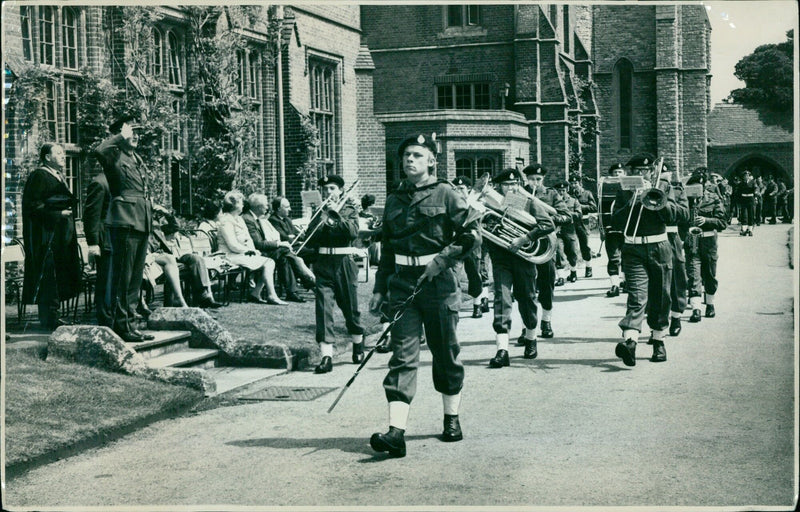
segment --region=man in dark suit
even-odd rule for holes
[[[275,261],[279,279],[284,288],[286,301],[296,302],[306,302],[298,293],[296,277],[300,277],[305,287],[311,289],[314,285],[315,280],[312,272],[298,256],[292,252],[291,243],[282,239],[281,235],[265,216],[268,210],[268,199],[262,194],[253,193],[247,199],[249,209],[241,215],[256,248],[264,255]]]
[[[112,327],[109,272],[111,263],[111,250],[110,237],[104,221],[106,216],[111,198],[107,180],[104,173],[100,171],[88,185],[83,217],[84,228],[89,254],[95,257],[96,278],[95,289],[95,302],[98,325]]]
[[[138,127],[131,115],[124,115],[108,127],[112,135],[97,147],[94,154],[102,167],[109,186],[111,198],[105,222],[109,229],[112,252],[110,293],[112,312],[112,328],[125,342],[139,342],[154,338],[136,329],[132,324],[139,296],[152,222],[152,208],[143,161],[136,153],[139,137],[136,131]]]

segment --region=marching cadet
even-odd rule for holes
[[[482,318],[483,314],[482,305],[482,299],[485,281],[488,277],[484,278],[480,263],[480,248],[476,248],[474,252],[464,259],[463,263],[464,269],[468,279],[468,293],[473,299],[473,309],[472,318]],[[472,181],[469,177],[463,176],[457,176],[452,182],[456,189],[467,199],[472,185]]]
[[[481,241],[475,221],[469,221],[466,199],[449,182],[437,178],[435,172],[437,147],[434,135],[419,134],[404,140],[397,149],[406,178],[387,199],[384,213],[381,256],[370,306],[371,313],[379,314],[382,304],[387,300],[391,313],[404,312],[392,327],[391,338],[393,354],[388,364],[389,371],[383,383],[389,411],[389,430],[385,433],[374,433],[369,441],[373,449],[397,457],[405,457],[406,449],[404,436],[410,404],[416,392],[417,369],[419,365],[420,339],[424,327],[433,360],[432,364],[434,387],[443,397],[444,427],[441,439],[446,442],[460,441],[463,437],[458,415],[465,368],[459,359],[460,348],[456,334],[460,302],[460,292],[453,266],[471,253]]]
[[[522,173],[526,176],[527,184],[525,189],[536,197],[555,210],[555,214],[549,212],[552,220],[556,227],[572,222],[571,217],[563,201],[559,199],[557,193],[553,189],[545,187],[543,183],[546,171],[538,162],[524,168]],[[547,262],[537,265],[536,286],[538,290],[538,299],[542,308],[541,321],[541,338],[552,338],[554,335],[551,324],[552,319],[553,297],[556,278],[556,270],[555,257]]]
[[[582,216],[579,220],[575,222],[575,229],[579,244],[581,256],[585,264],[585,277],[589,278],[593,276],[591,264],[592,252],[588,242],[589,238],[588,231],[583,221],[583,216],[598,211],[597,204],[593,194],[589,191],[583,188],[581,175],[575,174],[570,179],[571,191],[571,195],[580,203]]]
[[[537,324],[537,310],[535,299],[537,276],[537,265],[515,255],[521,248],[554,231],[555,227],[550,217],[543,208],[529,199],[527,203],[525,212],[535,217],[536,223],[529,232],[514,239],[508,248],[502,248],[490,243],[489,250],[492,264],[494,283],[494,318],[493,327],[496,334],[496,355],[489,362],[490,368],[501,368],[510,364],[508,351],[509,331],[511,324],[512,300],[512,288],[525,329],[520,337],[525,346],[523,357],[527,359],[537,358],[537,341],[535,332]],[[493,181],[499,188],[499,192],[504,196],[517,189],[520,183],[520,173],[515,169],[509,168],[497,175]]]
[[[666,230],[668,238],[673,250],[673,266],[670,290],[670,319],[669,332],[670,336],[678,336],[682,330],[681,321],[681,316],[686,308],[687,302],[687,282],[684,243],[686,233],[688,229],[688,218],[686,222],[682,222],[680,228],[677,222],[667,222]],[[675,195],[676,202],[686,201],[685,194],[679,171],[668,172],[665,165],[662,169],[661,180],[670,182],[671,193]]]
[[[560,252],[569,264],[570,270],[567,281],[572,282],[576,282],[578,278],[576,268],[579,249],[579,243],[576,231],[576,225],[582,221],[581,204],[573,197],[569,195],[568,182],[563,181],[556,184],[555,187],[560,199],[564,201],[565,205],[571,216],[572,222],[568,224],[562,225],[558,236],[559,240]],[[556,285],[560,281],[563,285],[563,277],[559,276]]]
[[[753,236],[752,228],[757,223],[756,210],[755,212],[757,185],[749,169],[745,169],[741,183],[739,185],[739,208],[740,216],[739,223],[741,227],[740,232],[740,236]]]
[[[620,296],[621,282],[620,270],[622,262],[622,247],[624,238],[621,230],[617,230],[614,226],[609,226],[605,231],[605,250],[608,258],[607,265],[607,271],[611,284],[610,289],[606,292],[606,296],[610,298]],[[610,175],[616,177],[625,176],[625,172],[624,165],[620,162],[612,164],[609,170]]]
[[[700,229],[687,239],[686,254],[688,273],[689,303],[693,311],[689,321],[693,323],[701,321],[700,303],[701,299],[701,288],[705,290],[706,308],[705,316],[712,319],[715,315],[714,299],[718,286],[718,282],[716,278],[716,266],[718,257],[717,244],[717,231],[724,231],[727,226],[726,214],[721,200],[715,192],[716,186],[715,182],[708,178],[704,167],[697,169],[687,182],[687,185],[698,183],[703,184],[703,197],[694,200],[691,210],[692,216],[690,220],[691,225]]]
[[[308,245],[316,249],[318,256],[313,265],[313,272],[316,277],[315,291],[316,303],[316,339],[320,346],[322,357],[321,361],[314,371],[319,374],[332,372],[332,363],[334,331],[333,307],[335,302],[343,313],[352,344],[352,362],[357,365],[364,359],[363,330],[361,323],[357,295],[357,267],[353,257],[357,250],[352,244],[358,236],[358,214],[354,204],[348,198],[337,212],[344,184],[343,178],[337,175],[329,175],[319,179],[318,184],[322,192],[324,202],[323,210],[308,226],[307,233],[312,234]]]
[[[668,324],[670,305],[670,291],[673,255],[666,231],[666,224],[685,221],[688,217],[688,206],[684,196],[681,201],[667,191],[663,206],[656,210],[644,208],[642,203],[649,200],[646,194],[647,190],[620,190],[616,197],[612,221],[616,228],[623,232],[622,262],[626,277],[628,294],[626,316],[619,322],[624,340],[616,345],[615,353],[628,366],[635,366],[636,341],[646,312],[648,325],[652,331],[651,337],[653,348],[652,362],[666,362],[666,353],[663,340]],[[633,157],[627,164],[632,175],[641,175],[655,186],[652,166],[654,159],[650,154],[641,154]]]

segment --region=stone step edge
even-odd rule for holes
[[[173,343],[191,339],[191,332],[187,330],[144,330],[141,332],[154,335],[155,339],[141,342],[127,344],[137,352],[149,349],[171,344]]]
[[[215,358],[222,352],[217,349],[190,349],[192,348],[163,354],[146,360],[148,366],[156,368],[166,368],[164,367],[181,368],[194,363],[201,362]]]

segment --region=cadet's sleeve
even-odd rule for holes
[[[706,218],[706,223],[710,224],[714,229],[718,231],[724,231],[727,227],[727,222],[725,210],[721,200],[719,198],[715,201],[712,216]]]
[[[116,134],[106,139],[98,145],[94,151],[94,155],[100,163],[104,170],[112,169],[119,155],[119,144],[123,139],[122,134]]]
[[[584,196],[586,203],[581,204],[582,213],[584,214],[593,213],[597,212],[597,204],[593,194],[589,190],[584,191]]]
[[[338,211],[339,217],[332,225],[325,222],[319,230],[327,235],[343,235],[352,241],[358,238],[359,228],[358,217],[356,209],[348,202]]]
[[[659,217],[667,224],[675,224],[689,222],[689,216],[688,201],[682,185],[675,187],[671,187],[667,194],[667,202],[666,206],[657,212]]]
[[[614,208],[611,214],[610,224],[613,229],[622,231],[627,221],[627,217],[630,212],[631,206],[629,203],[631,198],[622,190],[618,190],[614,202]]]
[[[103,221],[106,213],[102,211],[102,206],[105,198],[106,192],[102,185],[93,179],[88,185],[83,218],[86,240],[89,245],[98,245],[101,233],[104,228]]]
[[[452,187],[448,185],[444,190],[444,201],[446,208],[447,218],[452,220],[453,236],[452,242],[441,250],[435,259],[442,269],[449,268],[465,258],[477,247],[481,244],[481,238],[476,219],[468,222],[470,210],[464,197]]]
[[[532,242],[555,231],[555,224],[551,216],[547,212],[547,211],[534,201],[528,201],[528,212],[536,218],[536,223],[527,234],[527,236]]]
[[[390,207],[391,203],[391,195],[387,200],[383,216],[382,229],[380,234],[381,246],[381,255],[375,279],[375,284],[373,288],[373,293],[380,293],[386,296],[388,289],[388,277],[394,273],[395,265],[395,254],[391,243],[389,243],[389,231],[387,219],[387,214],[391,211]]]
[[[556,226],[567,225],[572,223],[572,217],[569,209],[563,198],[559,198],[555,193],[551,192],[552,196],[553,207],[556,211],[557,214],[553,220]]]

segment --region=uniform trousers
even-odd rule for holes
[[[344,316],[347,330],[350,335],[364,334],[364,330],[360,322],[360,315],[357,296],[357,267],[352,255],[319,255],[313,267],[316,278],[315,296],[316,320],[316,342],[332,343],[335,338],[333,311],[334,304],[338,305]]]
[[[131,332],[131,321],[135,314],[135,310],[138,304],[149,239],[148,233],[142,232],[126,227],[112,227],[109,229],[112,249],[112,258],[110,274],[111,301],[113,329],[118,332]]]
[[[553,299],[555,286],[556,268],[555,258],[551,258],[548,262],[536,265],[536,285],[538,292],[538,300],[544,310],[552,310],[553,306]]]
[[[575,224],[575,230],[579,245],[581,257],[588,266],[592,257],[592,252],[589,243],[589,236],[585,225],[581,221]]]
[[[579,240],[576,233],[566,232],[562,230],[557,237],[559,242],[559,257],[564,258],[569,265],[573,267],[577,264],[579,248]],[[558,268],[563,268],[563,262],[561,265],[557,265]]]
[[[111,291],[110,272],[110,267],[112,260],[112,252],[101,248],[101,254],[95,258],[96,281],[95,282],[95,308],[98,325],[103,326],[112,327]]]
[[[709,237],[696,237],[696,241],[692,243],[687,243],[687,261],[689,297],[697,297],[702,296],[703,290],[708,294],[715,295],[718,287],[718,282],[716,278],[716,268],[718,257],[717,244],[717,235],[715,232],[714,235]]]
[[[621,232],[606,232],[605,239],[605,250],[608,258],[607,267],[607,274],[610,276],[619,275],[622,261],[622,252],[621,250],[624,242],[624,238]]]
[[[463,262],[464,269],[468,279],[468,293],[471,297],[475,298],[479,297],[483,289],[483,281],[480,269],[481,264],[479,255],[473,253],[466,257]]]
[[[536,290],[535,286],[537,275],[537,265],[526,261],[499,248],[492,248],[490,252],[494,277],[494,314],[493,329],[497,334],[508,333],[511,327],[512,305],[512,290],[518,306],[524,327],[532,333],[536,328],[537,322]]]
[[[672,248],[673,255],[672,262],[673,266],[672,271],[672,277],[670,289],[671,306],[670,311],[678,313],[682,313],[685,309],[687,304],[687,284],[686,261],[684,249],[684,244],[678,233],[668,233],[669,242]]]
[[[752,198],[743,198],[739,205],[739,222],[741,225],[752,226],[757,223],[756,212],[756,201]]]
[[[667,328],[669,321],[673,250],[667,240],[661,242],[635,245],[625,243],[622,248],[622,265],[626,278],[626,285],[628,292],[626,316],[618,323],[623,330],[635,330],[640,332],[646,311],[648,326],[653,330],[662,330]]]
[[[434,388],[444,395],[457,395],[463,387],[464,368],[459,358],[460,348],[457,339],[456,332],[461,299],[456,276],[454,269],[446,269],[429,281],[425,280],[418,294],[393,326],[391,332],[391,343],[393,354],[388,364],[389,372],[383,382],[386,397],[389,402],[397,401],[411,403],[416,393],[420,348],[420,338],[424,331],[428,347],[432,355],[432,369]],[[424,271],[425,267],[398,266],[388,282],[388,298],[391,317],[397,312],[398,308],[413,292],[417,281]]]

